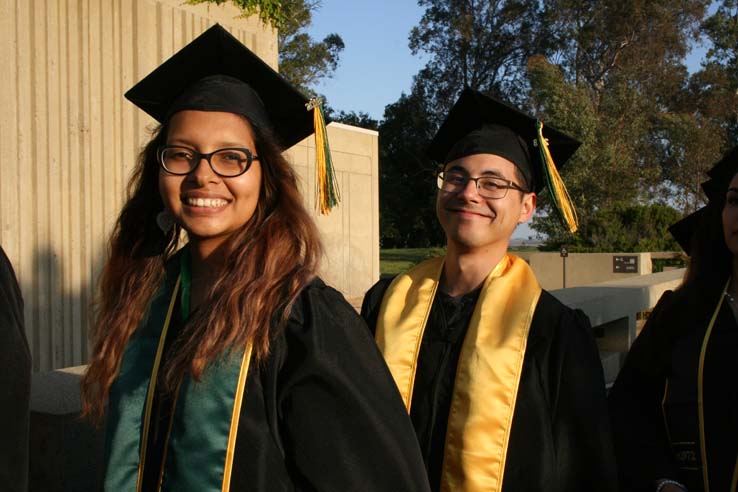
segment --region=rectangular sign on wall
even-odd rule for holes
[[[638,256],[632,255],[614,255],[613,258],[613,273],[638,273]]]

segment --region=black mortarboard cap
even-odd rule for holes
[[[444,164],[464,156],[481,153],[491,153],[508,159],[519,168],[528,182],[529,190],[540,192],[546,184],[544,169],[546,163],[541,159],[538,141],[538,120],[501,101],[485,95],[475,90],[467,88],[463,92],[451,110],[430,144],[427,152],[429,157],[435,161]],[[580,146],[580,142],[547,125],[543,130],[543,135],[547,140],[551,156],[557,168],[561,168]]]
[[[709,205],[701,208],[695,212],[683,218],[679,221],[671,225],[668,230],[682,248],[687,255],[691,255],[691,248],[695,233],[698,230],[702,223],[709,219],[710,210]]]
[[[669,231],[687,254],[691,254],[691,245],[697,232],[704,223],[711,221],[710,211],[718,207],[722,208],[728,187],[732,179],[738,172],[738,145],[725,154],[707,173],[710,179],[700,184],[709,201],[707,205],[670,226]]]
[[[707,197],[709,202],[715,202],[722,201],[723,196],[725,193],[727,188],[727,184],[724,184],[722,179],[713,178],[701,184],[701,188]]]
[[[710,179],[701,185],[710,202],[716,201],[723,202],[730,182],[738,172],[738,145],[724,155],[722,159],[713,166],[707,173]]]
[[[738,171],[738,145],[727,152],[707,173],[711,178],[728,177],[731,179]]]
[[[125,94],[128,99],[162,124],[175,112],[186,109],[229,112],[244,115],[254,126],[271,129],[281,145],[288,148],[314,132],[313,109],[306,110],[308,99],[291,84],[221,26],[216,24],[172,56],[139,82]]]

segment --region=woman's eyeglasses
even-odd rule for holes
[[[222,177],[236,177],[246,172],[254,160],[259,160],[258,156],[253,155],[249,149],[243,148],[227,148],[219,149],[207,154],[201,153],[187,147],[166,145],[159,148],[157,154],[158,160],[161,166],[166,172],[176,175],[186,175],[195,170],[202,158],[206,159],[214,173]]]

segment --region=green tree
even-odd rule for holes
[[[701,23],[703,42],[710,46],[700,70],[690,76],[687,84],[672,102],[671,111],[661,114],[658,124],[661,128],[658,137],[669,144],[663,146],[662,170],[664,181],[660,192],[685,213],[690,213],[702,204],[704,198],[699,184],[706,179],[705,173],[729,147],[735,145],[738,135],[736,120],[738,101],[736,94],[738,87],[738,2],[734,0],[718,2],[715,12]]]
[[[253,15],[258,13],[260,18],[265,24],[269,24],[278,28],[285,22],[286,16],[283,7],[283,0],[187,0],[186,3],[190,4],[211,3],[220,5],[229,1],[240,9],[244,17]]]
[[[320,6],[320,2],[316,0],[281,0],[286,13],[285,20],[280,27],[278,35],[280,73],[291,82],[301,88],[307,93],[314,93],[313,89],[321,79],[328,78],[332,76],[339,64],[340,54],[345,46],[341,36],[335,33],[328,34],[322,41],[316,41],[305,31],[312,21],[312,15]]]
[[[583,234],[574,237],[564,242],[548,242],[545,249],[558,250],[562,245],[567,245],[571,251],[580,252],[633,252],[656,251],[679,251],[680,247],[668,232],[668,227],[681,218],[681,214],[673,208],[662,204],[638,205],[626,205],[620,204],[609,209],[597,211],[587,223]]]
[[[614,220],[623,217],[615,211],[651,202],[659,198],[671,200],[666,191],[678,196],[682,182],[673,182],[671,187],[661,186],[667,162],[680,154],[671,143],[677,142],[684,151],[679,159],[683,165],[690,157],[686,149],[705,128],[698,119],[689,120],[685,115],[694,112],[694,98],[685,97],[689,80],[684,60],[690,44],[698,34],[707,1],[701,0],[664,0],[653,2],[608,0],[592,1],[559,0],[547,2],[546,16],[558,43],[557,52],[547,57],[532,57],[528,65],[531,88],[530,96],[537,116],[556,127],[572,134],[583,142],[581,149],[565,167],[562,174],[579,212],[581,241],[591,242],[594,229],[589,224],[606,216]],[[562,231],[544,193],[539,202],[541,213],[534,219],[533,228],[545,234],[551,244],[577,241]]]
[[[666,141],[668,137],[668,145],[664,145],[662,168],[663,181],[658,188],[659,198],[673,204],[684,214],[692,213],[704,203],[704,199],[700,184],[707,179],[706,171],[719,159],[726,143],[725,130],[711,120],[698,110],[682,110],[663,114],[658,118],[659,132]]]
[[[419,0],[418,4],[426,9],[419,24],[410,31],[409,44],[412,54],[425,53],[429,60],[416,78],[416,84],[421,85],[433,114],[445,114],[464,87],[469,86],[485,92],[504,97],[515,103],[523,102],[527,86],[526,75],[527,59],[535,53],[550,52],[551,44],[548,29],[542,18],[542,3],[535,0],[513,0],[501,1],[479,0]]]
[[[709,41],[711,46],[707,54],[705,65],[709,66],[715,64],[723,67],[728,76],[729,84],[735,89],[738,85],[738,0],[724,0],[718,3],[718,7],[713,15],[706,19],[702,26],[703,31]],[[735,106],[727,109],[735,114]]]
[[[312,15],[320,6],[319,0],[187,0],[190,4],[211,3],[219,5],[229,1],[241,9],[243,15],[254,15],[257,11],[262,21],[278,29],[279,70],[284,77],[308,95],[315,95],[314,89],[320,80],[331,77],[337,68],[344,45],[342,38],[336,33],[329,34],[321,41],[314,40],[306,31],[312,21]]]
[[[426,158],[424,152],[437,127],[432,114],[427,109],[427,97],[416,87],[410,95],[402,94],[399,100],[385,107],[384,118],[379,129],[380,134],[379,157],[380,185],[379,195],[380,207],[380,235],[382,247],[422,247],[443,245],[444,236],[435,216],[435,180],[433,163]]]
[[[371,117],[368,113],[351,111],[336,111],[329,107],[324,107],[325,115],[332,121],[367,129],[378,131],[380,123],[379,121]]]

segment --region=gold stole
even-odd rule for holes
[[[531,321],[542,290],[528,264],[516,256],[507,254],[485,280],[464,340],[457,369],[445,443],[441,489],[445,492],[501,491],[508,442]],[[435,258],[422,263],[396,278],[388,288],[381,303],[376,330],[376,339],[409,412],[421,341],[443,268],[444,258]]]

